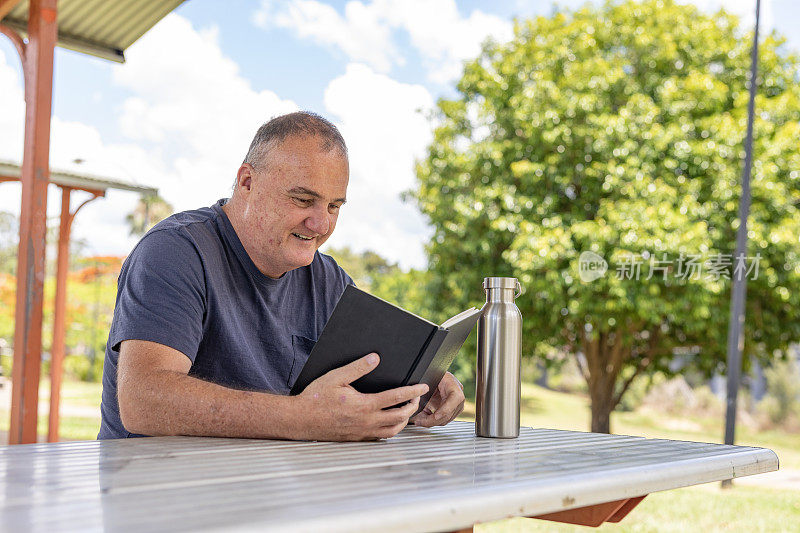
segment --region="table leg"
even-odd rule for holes
[[[530,517],[538,519],[595,527],[602,525],[605,521],[618,523],[638,505],[646,496],[638,497],[620,500],[589,506],[551,513]],[[452,533],[473,533],[473,527],[471,527],[449,532]]]
[[[641,495],[640,497],[630,499],[611,517],[606,521],[617,523],[621,521],[631,511],[646,497]]]
[[[620,500],[589,506],[535,516],[531,518],[588,526],[597,527],[607,521],[618,522],[624,518],[636,505],[641,502],[644,496],[633,498]]]

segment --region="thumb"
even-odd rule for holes
[[[373,352],[350,363],[341,367],[328,372],[328,376],[338,385],[348,385],[354,381],[367,374],[377,367],[379,360],[378,354]]]

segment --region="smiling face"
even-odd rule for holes
[[[336,148],[323,150],[323,140],[316,136],[290,136],[270,148],[264,165],[258,169],[244,163],[239,169],[234,194],[230,201],[223,207],[248,254],[261,272],[270,277],[277,278],[290,270],[308,265],[312,262],[316,251],[330,236],[335,228],[340,208],[345,202],[349,173],[348,159]]]

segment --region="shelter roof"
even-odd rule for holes
[[[58,46],[118,62],[125,62],[124,50],[138,39],[164,17],[181,4],[185,0],[58,0]],[[29,7],[29,0],[18,1],[5,17],[0,16],[2,23],[22,33],[26,33]]]
[[[50,182],[59,186],[90,191],[100,191],[104,192],[109,189],[114,189],[138,192],[145,195],[157,195],[158,189],[114,178],[108,178],[95,175],[51,168],[50,175]],[[21,166],[16,162],[0,159],[0,180],[6,179],[19,180],[21,175]]]

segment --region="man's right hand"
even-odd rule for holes
[[[312,382],[301,394],[295,397],[298,417],[302,425],[299,438],[310,440],[351,441],[372,440],[393,437],[406,426],[410,417],[418,408],[420,397],[428,391],[427,385],[422,384],[401,387],[374,394],[364,394],[357,391],[350,384],[375,369],[380,361],[377,353],[371,353],[347,365],[331,371]],[[399,404],[405,404],[398,407],[391,407]]]

